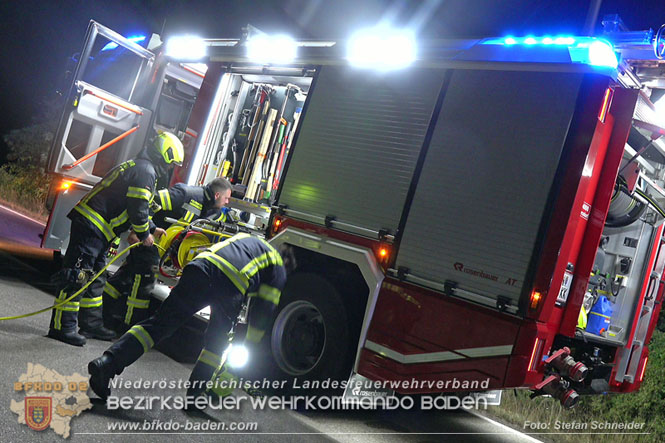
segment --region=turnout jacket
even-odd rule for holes
[[[68,215],[70,219],[78,215],[82,216],[95,226],[109,242],[118,235],[131,227],[142,242],[150,234],[149,209],[150,202],[153,198],[157,173],[145,150],[136,158],[125,162],[117,166],[107,173],[101,181],[97,183],[89,193],[84,196]]]
[[[227,212],[226,208],[218,209],[214,207],[215,202],[213,193],[209,186],[192,186],[179,183],[167,189],[162,189],[157,192],[157,201],[161,207],[161,210],[157,211],[153,217],[154,223],[158,226],[164,228],[169,227],[168,223],[164,222],[164,218],[168,217],[181,220],[186,223],[190,223],[196,218],[209,218],[215,221],[225,222]]]
[[[279,303],[281,292],[286,282],[286,271],[283,264],[282,258],[276,249],[264,240],[258,237],[242,233],[234,236],[222,242],[217,243],[195,257],[187,266],[198,266],[210,275],[214,286],[215,277],[221,278],[226,277],[239,292],[249,298],[248,328],[246,339],[257,343],[263,336]]]

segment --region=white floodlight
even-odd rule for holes
[[[228,351],[228,356],[226,360],[229,366],[234,368],[238,368],[242,367],[246,365],[249,359],[249,353],[246,347],[242,345],[231,345]]]
[[[365,68],[373,68],[379,70],[386,70],[403,68],[414,62],[416,58],[416,45],[414,35],[409,31],[380,27],[359,31],[350,38],[347,50],[347,58],[352,65]]]
[[[286,35],[276,35],[272,36],[265,34],[259,34],[249,38],[247,42],[247,54],[248,58],[254,61],[262,63],[288,63],[293,61],[297,55],[297,44],[294,39]]]
[[[169,38],[166,44],[166,55],[177,60],[182,60],[197,61],[203,59],[207,54],[207,47],[204,40],[198,37],[188,35]]]
[[[591,65],[600,66],[606,66],[612,68],[617,68],[618,62],[616,55],[611,44],[603,40],[597,40],[589,45],[589,61]]]

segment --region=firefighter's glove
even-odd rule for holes
[[[110,243],[109,248],[107,252],[107,258],[112,258],[116,256],[117,255],[120,244],[120,239],[116,236],[113,241]]]

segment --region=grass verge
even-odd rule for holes
[[[544,441],[589,443],[610,440],[615,443],[665,441],[665,382],[665,332],[655,331],[649,347],[650,355],[643,383],[639,391],[631,393],[600,396],[584,396],[574,410],[564,410],[558,402],[550,398],[538,397],[530,400],[528,390],[504,391],[501,406],[491,407],[484,413],[519,430]],[[643,424],[641,429],[602,429],[615,423],[627,425],[631,423]]]
[[[26,215],[36,220],[46,223],[48,215],[44,204],[48,190],[49,177],[45,175],[43,171],[36,168],[17,168],[10,165],[5,165],[0,168],[0,203],[10,208]]]

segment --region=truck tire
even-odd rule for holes
[[[345,380],[348,376],[352,359],[357,348],[350,343],[350,337],[348,319],[344,303],[336,288],[324,278],[316,274],[301,273],[292,275],[283,291],[278,310],[269,336],[272,358],[280,378],[307,380]]]

